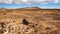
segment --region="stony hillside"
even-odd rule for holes
[[[0,10],[0,34],[60,34],[60,9],[41,9],[36,7],[34,8],[35,7],[31,8],[27,9],[29,8],[23,8],[19,9],[21,8],[17,9],[10,9]]]

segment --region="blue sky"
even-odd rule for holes
[[[34,7],[37,6],[35,7],[46,8],[59,8],[60,10],[60,0],[0,0],[0,8],[19,8],[30,7]]]
[[[46,8],[60,8],[60,3],[54,4],[56,3],[50,3],[48,4],[0,4],[0,8],[19,8],[30,7],[34,7],[37,6],[35,7]]]

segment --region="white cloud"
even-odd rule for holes
[[[60,0],[0,0],[0,4],[4,3],[9,4],[19,4],[24,3],[28,4],[35,3],[42,3],[40,4],[45,3],[58,3]]]
[[[54,3],[58,3],[59,1],[60,0],[55,0]]]

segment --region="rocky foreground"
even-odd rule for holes
[[[37,8],[29,8],[25,9],[27,8],[15,9],[6,9],[0,10],[0,34],[60,34],[60,9],[40,9],[36,7]]]

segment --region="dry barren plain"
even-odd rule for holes
[[[0,34],[60,34],[60,9],[47,9],[33,8],[20,8],[18,9],[0,9]]]

